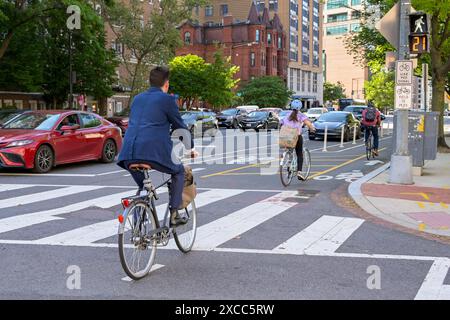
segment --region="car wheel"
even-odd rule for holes
[[[236,119],[234,119],[232,124],[232,128],[234,129],[238,129],[239,128],[238,123]]]
[[[108,139],[103,146],[101,162],[108,163],[113,162],[117,153],[117,149],[114,141],[110,139]]]
[[[44,145],[40,146],[35,155],[33,172],[40,173],[45,173],[49,172],[52,168],[54,163],[54,154],[52,149],[47,145]]]

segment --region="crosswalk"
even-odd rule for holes
[[[86,185],[75,186],[61,185],[10,184],[0,186],[0,243],[14,243],[38,245],[80,246],[93,247],[116,247],[115,238],[118,226],[117,215],[121,212],[120,199],[133,194],[134,189],[130,187]],[[215,250],[230,241],[291,210],[299,210],[298,205],[315,196],[315,194],[306,195],[297,191],[273,190],[258,190],[210,188],[200,189],[195,204],[199,210],[197,235],[194,249],[205,251]],[[361,219],[327,216],[323,216],[313,223],[282,243],[274,245],[274,252],[289,254],[325,251],[333,252],[353,234],[363,223]],[[83,211],[107,209],[105,215],[98,215],[94,218],[85,219]],[[229,213],[209,219],[209,212],[214,213],[214,208],[233,208]],[[75,227],[52,230],[55,224],[69,220]],[[157,206],[158,219],[163,219],[167,203],[162,203]],[[24,213],[8,215],[8,211],[19,207],[28,209]],[[51,202],[52,208],[43,210],[33,210],[41,204]],[[47,231],[43,234],[37,233],[30,236],[27,233],[34,228]],[[20,194],[20,190],[31,188],[37,191],[31,194]],[[98,192],[106,188],[113,191],[108,194],[99,196]],[[175,244],[172,240],[165,249],[177,249]],[[159,194],[167,200],[167,189],[162,189]],[[258,200],[238,201],[233,204],[236,197]],[[11,190],[17,195],[11,197]],[[46,191],[39,191],[40,186]],[[72,203],[67,202],[70,197]]]

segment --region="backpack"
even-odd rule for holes
[[[376,109],[371,107],[368,107],[364,116],[364,120],[367,122],[374,122],[376,119]]]

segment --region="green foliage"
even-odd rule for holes
[[[372,100],[376,107],[380,109],[392,109],[394,105],[394,95],[395,79],[394,72],[389,72],[379,69],[372,76],[370,80],[365,82],[365,95],[367,100]]]
[[[342,98],[345,98],[345,89],[342,83],[338,82],[339,83],[335,84],[329,82],[325,82],[324,85],[323,97],[324,101],[328,101],[332,102]]]
[[[170,81],[171,92],[179,94],[188,108],[196,101],[202,100],[208,103],[214,107],[228,106],[232,104],[234,94],[232,90],[236,85],[238,81],[234,79],[234,74],[239,70],[237,66],[231,65],[229,59],[224,59],[220,51],[215,54],[213,63],[206,63],[204,59],[198,56],[190,54],[189,55],[176,57],[169,63],[171,72]]]
[[[263,107],[285,107],[292,93],[286,86],[284,82],[281,78],[274,76],[262,76],[264,77],[259,77],[252,80],[244,87],[241,90],[242,97],[245,104],[256,105]]]

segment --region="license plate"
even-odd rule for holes
[[[251,124],[246,124],[247,127],[251,127]]]

